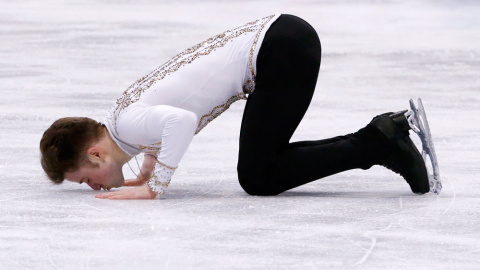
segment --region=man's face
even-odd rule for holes
[[[113,164],[102,163],[95,167],[90,164],[86,164],[81,166],[80,168],[73,172],[65,172],[65,179],[73,182],[80,183],[87,183],[92,189],[97,190],[103,189],[108,190],[114,187],[121,187],[124,183],[124,179],[121,167],[119,168]]]

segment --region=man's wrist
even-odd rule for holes
[[[158,197],[156,196],[162,195],[158,193],[153,190],[148,183],[146,184],[145,185],[152,199]]]

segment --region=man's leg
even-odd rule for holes
[[[256,89],[249,97],[245,108],[240,135],[240,145],[238,167],[238,176],[241,185],[247,193],[254,195],[275,195],[290,189],[335,173],[357,168],[367,169],[376,164],[382,164],[392,155],[393,143],[375,126],[369,125],[355,133],[326,140],[290,143],[290,139],[309,106],[315,87],[319,69],[321,49],[317,34],[306,22],[293,16],[282,15],[272,26],[266,35],[258,56]]]
[[[249,96],[245,109],[241,127],[238,171],[240,183],[249,194],[273,195],[335,173],[354,168],[368,168],[385,157],[387,151],[382,151],[386,143],[381,136],[368,126],[357,133],[320,141],[289,143],[290,139],[307,110],[314,92],[320,64],[321,49],[319,40],[313,28],[301,19],[283,14],[272,26],[266,35],[257,59],[257,79],[255,91]]]

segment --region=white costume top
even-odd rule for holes
[[[224,32],[192,47],[179,54],[130,86],[116,102],[103,121],[113,139],[122,150],[132,157],[143,152],[154,156],[158,159],[148,185],[160,195],[164,193],[177,166],[188,147],[193,137],[211,121],[227,109],[235,101],[246,98],[246,94],[251,93],[255,88],[256,58],[266,32],[279,15],[272,15]]]

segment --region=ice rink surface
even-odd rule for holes
[[[0,269],[468,269],[480,269],[480,124],[480,3],[474,0],[406,1],[212,1],[110,1],[0,0]],[[48,181],[40,166],[38,144],[44,130],[58,117],[87,116],[100,120],[117,97],[133,82],[183,50],[223,31],[280,11],[300,16],[312,24],[319,34],[323,49],[322,65],[314,100],[292,141],[320,139],[353,132],[364,126],[375,114],[407,108],[409,98],[421,97],[425,104],[437,150],[444,186],[442,195],[414,195],[401,177],[381,167],[375,167],[368,171],[354,170],[323,179],[274,197],[252,197],[243,192],[236,177],[239,126],[245,101],[239,101],[196,136],[163,198],[149,201],[107,201],[93,198],[98,193],[81,184],[66,183],[56,187]],[[126,165],[124,172],[129,177],[135,176]],[[136,163],[132,160],[131,165],[138,172]]]

